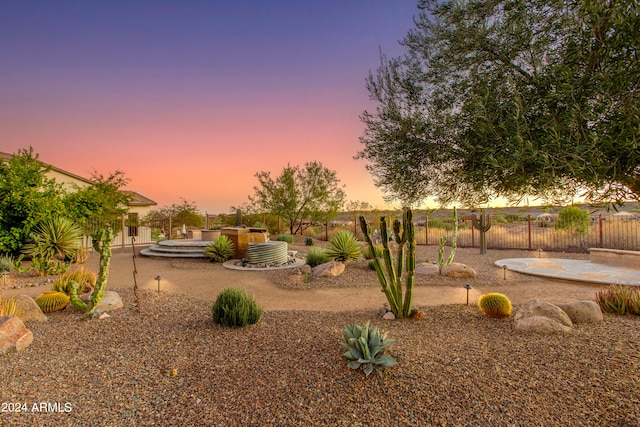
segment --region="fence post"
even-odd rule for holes
[[[326,220],[325,223],[325,241],[326,241],[330,240],[328,238],[328,220]]]
[[[425,245],[428,245],[428,241],[429,223],[429,217],[427,214],[425,221]]]
[[[123,212],[121,215],[121,247],[124,248],[125,246],[125,215]]]
[[[603,229],[602,225],[603,225],[602,215],[600,212],[598,215],[598,223],[599,243],[599,247],[602,248],[603,248]]]
[[[172,215],[170,212],[169,217],[169,224],[168,237],[166,237],[170,240],[172,237]]]
[[[528,250],[532,250],[532,243],[531,224],[531,214],[528,214]]]

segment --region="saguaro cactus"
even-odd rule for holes
[[[491,225],[491,217],[483,211],[478,217],[476,215],[472,215],[472,224],[473,228],[478,229],[480,233],[480,252],[482,255],[486,255],[487,249],[486,232],[490,229]]]
[[[384,216],[380,218],[380,229],[383,248],[383,265],[377,255],[372,259],[373,265],[392,312],[397,318],[410,317],[412,306],[415,266],[415,230],[412,221],[412,213],[410,209],[404,209],[402,224],[399,220],[394,221],[393,230],[397,247],[395,258],[395,266],[389,243],[387,220]],[[359,216],[360,224],[371,254],[376,254],[370,232],[370,228],[364,216]],[[403,294],[403,277],[404,279],[404,297]],[[405,257],[405,245],[407,250]]]
[[[73,305],[80,308],[86,308],[85,317],[90,317],[95,311],[104,294],[109,273],[109,269],[111,256],[111,247],[113,239],[113,231],[110,226],[105,229],[101,229],[97,231],[92,235],[93,247],[100,255],[99,272],[95,287],[90,298],[89,304],[86,304],[78,298],[78,282],[71,282],[69,288],[70,300]]]

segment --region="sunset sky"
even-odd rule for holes
[[[362,161],[352,159],[361,147],[358,139],[364,128],[358,117],[365,109],[374,110],[365,87],[365,76],[378,65],[380,49],[389,56],[397,56],[403,49],[398,42],[411,27],[418,0],[376,0],[166,1],[162,0],[128,1],[2,1],[0,20],[0,151],[10,153],[32,146],[42,161],[87,178],[94,170],[105,175],[119,168],[131,181],[127,188],[138,192],[164,206],[186,200],[195,202],[201,212],[224,212],[247,201],[257,183],[255,172],[269,171],[278,176],[284,167],[316,160],[336,172],[350,200],[368,201],[375,207],[386,207]]]

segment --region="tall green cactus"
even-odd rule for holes
[[[453,209],[453,231],[452,235],[450,252],[447,260],[444,260],[444,246],[446,242],[446,237],[442,236],[439,241],[438,260],[439,271],[442,272],[442,267],[451,264],[453,261],[457,247],[458,221],[456,206]]]
[[[397,318],[409,317],[412,308],[415,267],[415,250],[416,246],[414,225],[412,221],[412,213],[410,209],[405,209],[403,213],[403,221],[396,220],[393,224],[393,230],[397,247],[394,266],[394,258],[389,245],[388,228],[387,221],[384,216],[380,218],[380,229],[383,248],[382,256],[384,264],[381,263],[377,255],[371,260],[381,285],[382,290],[385,294],[391,310]],[[370,232],[370,228],[364,216],[359,217],[362,231],[369,246],[370,253],[376,254]],[[404,279],[404,297],[403,294],[403,277]],[[407,253],[405,257],[405,245]]]
[[[111,247],[114,235],[112,227],[106,227],[108,228],[98,230],[92,235],[93,243],[93,247],[100,255],[100,260],[98,278],[89,303],[86,308],[85,317],[90,317],[96,309],[98,304],[104,295],[105,290],[109,274],[109,269],[111,257]]]
[[[480,233],[480,253],[485,256],[487,252],[487,247],[486,232],[490,229],[491,225],[491,217],[487,214],[483,210],[479,216],[472,215],[472,224],[473,228],[478,229]]]

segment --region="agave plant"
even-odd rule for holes
[[[341,230],[330,241],[328,246],[326,252],[329,257],[338,261],[344,262],[352,259],[357,261],[361,255],[361,247],[355,235],[349,231]]]
[[[235,247],[232,241],[225,235],[220,235],[212,242],[207,245],[203,254],[208,257],[213,262],[224,262],[230,259],[234,256],[235,252]]]
[[[348,367],[352,369],[362,369],[367,377],[374,369],[380,374],[380,369],[386,367],[391,366],[397,363],[393,357],[386,355],[380,355],[385,349],[395,341],[386,338],[387,334],[381,334],[377,326],[370,326],[368,321],[363,328],[355,323],[345,328],[344,333],[344,341],[340,344],[348,350],[342,355],[350,360]]]

